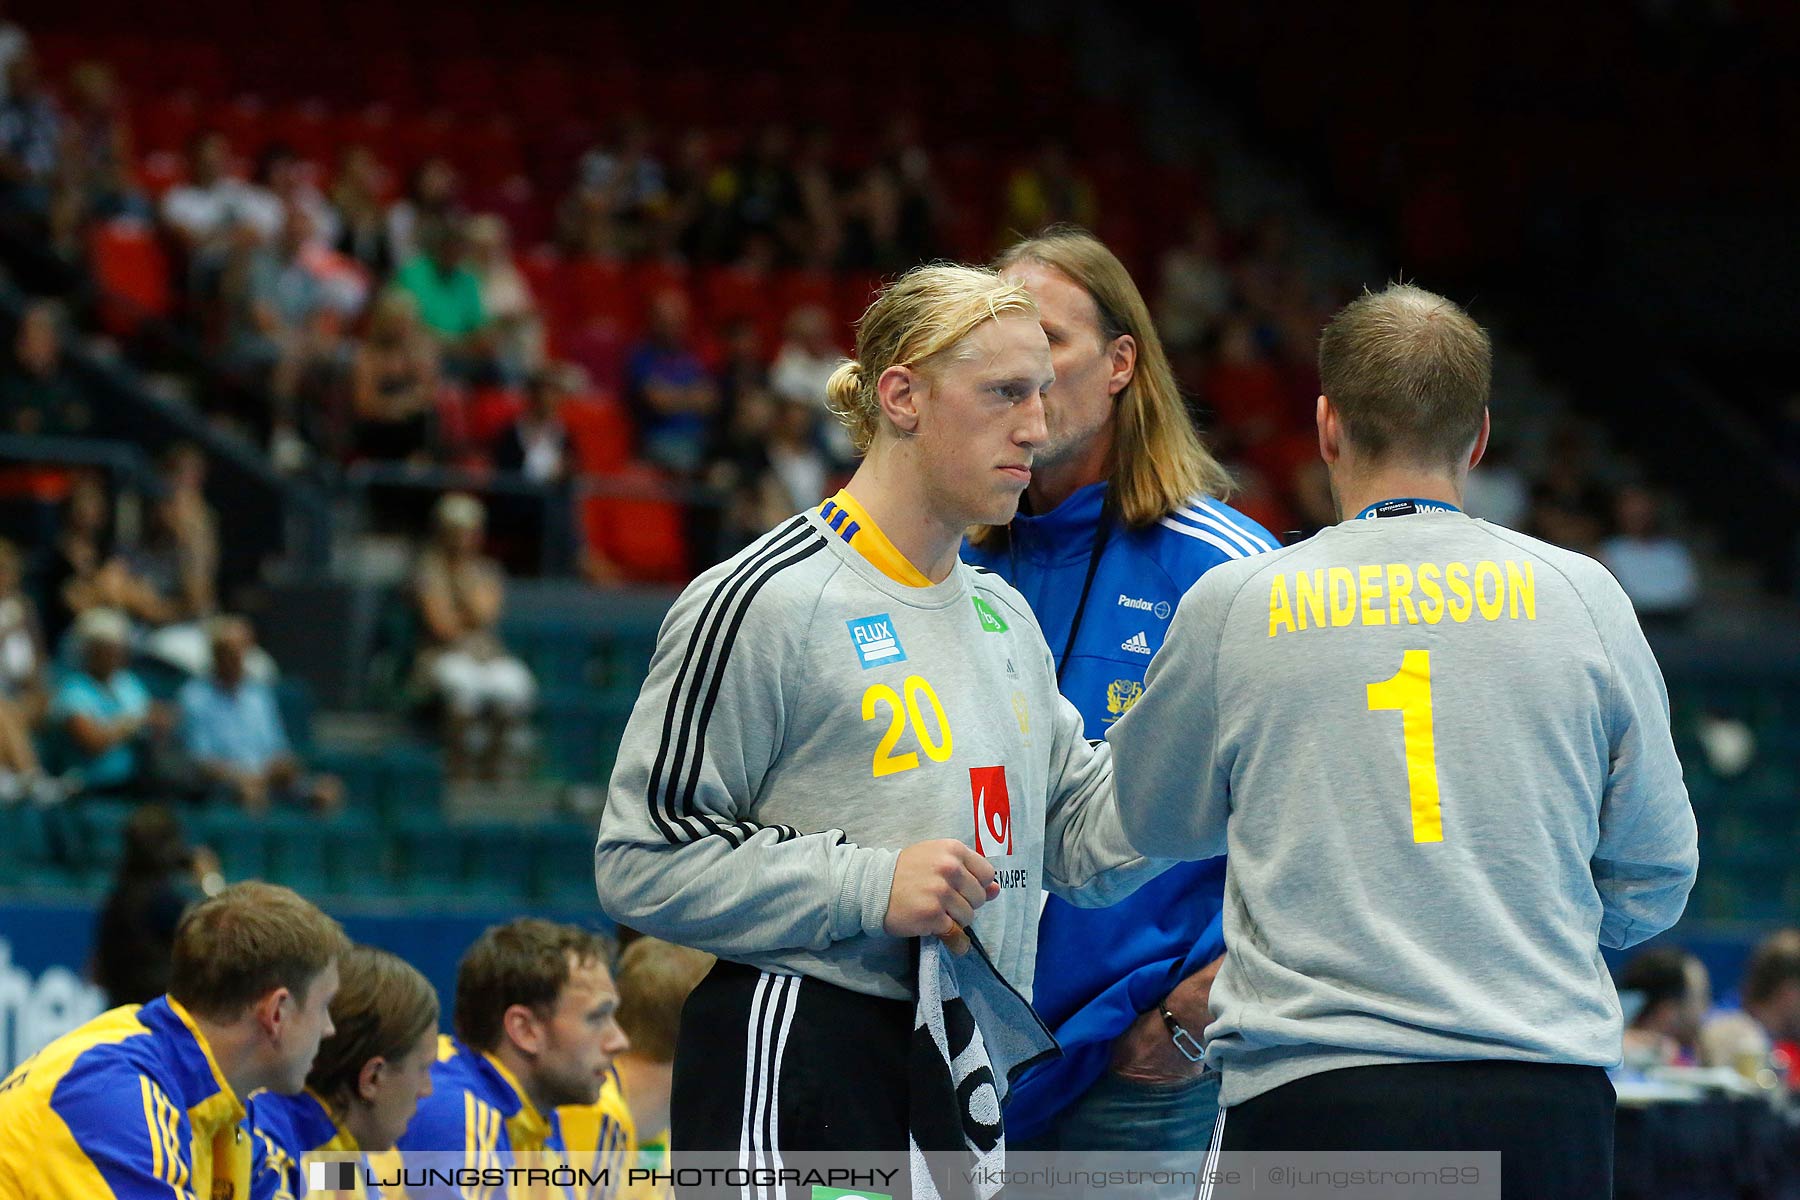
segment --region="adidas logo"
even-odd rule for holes
[[[1143,631],[1139,631],[1130,638],[1121,644],[1121,648],[1127,651],[1148,656],[1152,654],[1152,650]]]

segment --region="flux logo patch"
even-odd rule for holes
[[[847,625],[863,669],[907,661],[907,657],[894,629],[894,624],[889,613],[853,619]]]

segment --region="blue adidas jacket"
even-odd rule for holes
[[[1062,671],[1061,691],[1083,714],[1088,738],[1099,739],[1141,694],[1146,667],[1164,640],[1174,610],[1184,593],[1213,565],[1276,548],[1277,540],[1255,522],[1210,497],[1196,499],[1159,523],[1137,531],[1115,525],[1096,569],[1076,642],[1064,662],[1063,655],[1094,545],[1107,485],[1101,482],[1079,490],[1048,515],[1015,517],[1009,538],[997,545],[964,548],[964,560],[999,573],[1028,599]],[[1225,952],[1221,916],[1226,861],[1223,857],[1173,868],[1110,909],[1081,909],[1050,895],[1041,918],[1033,1002],[1062,1045],[1066,1055],[1031,1072],[1015,1086],[1005,1114],[1009,1137],[1036,1137],[1105,1072],[1113,1043],[1141,1013],[1156,1005],[1179,981]]]

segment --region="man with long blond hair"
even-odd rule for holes
[[[595,850],[601,903],[618,922],[721,957],[686,1003],[675,1058],[671,1110],[674,1153],[733,1151],[748,1166],[769,1167],[789,1151],[905,1151],[913,1130],[909,1070],[918,939],[974,932],[1001,978],[1029,994],[1042,889],[1086,903],[1108,903],[1166,866],[1122,845],[1108,750],[1085,739],[1079,714],[1057,692],[1053,659],[1031,611],[1012,587],[958,559],[964,529],[1011,519],[1047,435],[1043,398],[1053,379],[1051,351],[1028,292],[979,267],[919,267],[883,291],[859,324],[857,355],[834,374],[828,393],[864,460],[846,488],[693,582],[671,609],[621,747]]]
[[[1146,305],[1123,264],[1104,244],[1080,229],[1061,227],[1018,242],[999,259],[1002,276],[1031,290],[1050,347],[1057,380],[1044,399],[1049,430],[1018,514],[1008,526],[978,529],[968,558],[1006,578],[1028,599],[1056,655],[1060,689],[1083,714],[1086,736],[1101,739],[1142,693],[1146,670],[1185,591],[1218,564],[1273,549],[1275,538],[1222,501],[1231,483],[1193,428]],[[1208,991],[1225,951],[1221,913],[1226,865],[1222,858],[1179,866],[1113,907],[1083,910],[1051,896],[1040,919],[1035,1002],[1066,1052],[1022,1078],[1007,1109],[1008,1133],[1027,1146],[1076,1150],[1204,1150],[1217,1112],[1218,1076],[1204,1072],[1199,1038],[1208,1022]]]

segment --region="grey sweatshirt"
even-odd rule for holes
[[[976,913],[974,928],[1007,981],[1030,996],[1041,888],[1091,907],[1111,903],[1171,864],[1138,855],[1124,836],[1113,793],[1110,751],[1083,738],[1080,715],[1058,692],[1051,654],[1025,602],[998,576],[960,563],[940,584],[917,589],[893,582],[809,511],[693,581],[670,610],[620,747],[594,856],[603,909],[631,928],[761,968],[806,975],[867,994],[903,999],[911,994],[908,942],[882,933],[899,849],[926,839],[958,838],[992,860],[1003,891]]]
[[[1620,1060],[1622,1014],[1599,946],[1627,947],[1672,925],[1682,913],[1697,867],[1696,827],[1671,739],[1664,682],[1622,589],[1594,560],[1454,512],[1346,521],[1297,546],[1214,568],[1184,597],[1137,705],[1111,729],[1123,819],[1136,845],[1183,858],[1230,852],[1225,901],[1226,962],[1212,990],[1207,1059],[1222,1070],[1226,1106],[1315,1072],[1350,1066],[1429,1060],[1503,1059],[1608,1066]]]

